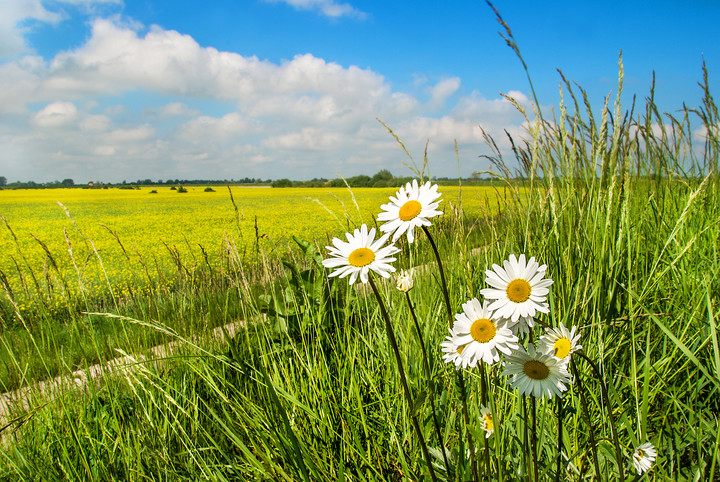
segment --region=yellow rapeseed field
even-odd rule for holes
[[[172,283],[172,272],[178,267],[173,258],[178,257],[189,268],[205,263],[216,266],[227,258],[228,246],[236,248],[247,261],[258,255],[258,250],[267,255],[283,254],[292,244],[292,235],[325,244],[328,239],[364,222],[372,226],[381,206],[396,189],[357,188],[350,191],[344,188],[266,188],[232,187],[233,202],[227,187],[214,186],[215,192],[205,192],[205,186],[187,187],[187,193],[179,193],[166,185],[136,189],[84,189],[0,190],[0,213],[5,221],[0,227],[0,277],[17,301],[43,296],[51,305],[54,298],[74,297],[84,292],[111,291],[119,297],[131,289],[150,289],[164,283]],[[497,190],[487,187],[444,187],[442,209],[459,206],[461,191],[463,212],[472,216],[494,211],[497,204]]]

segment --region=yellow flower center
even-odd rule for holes
[[[484,416],[484,421],[486,431],[490,431],[494,430],[494,426],[492,416],[491,414],[488,414]]]
[[[474,340],[481,343],[486,343],[493,339],[496,333],[496,328],[494,323],[490,320],[485,318],[481,318],[474,321],[470,328],[470,333]]]
[[[506,289],[506,292],[509,300],[516,303],[522,303],[529,299],[531,292],[531,287],[529,283],[524,279],[515,279],[509,283]]]
[[[555,356],[560,359],[562,359],[568,356],[570,352],[572,345],[570,340],[564,337],[557,340],[554,345]]]
[[[637,452],[637,458],[640,459],[644,457],[644,451],[640,449],[638,449]]]
[[[410,200],[405,203],[399,210],[399,218],[403,221],[409,221],[413,219],[419,215],[422,210],[422,206],[420,202],[416,200]]]
[[[352,266],[359,267],[363,267],[368,265],[375,260],[375,253],[371,249],[363,247],[355,249],[348,257],[348,261]]]
[[[460,356],[461,355],[464,349],[467,345],[457,346],[457,352]]]
[[[548,377],[549,373],[549,368],[543,363],[539,361],[535,360],[531,360],[526,362],[523,366],[523,370],[526,375],[530,378],[537,380],[544,380]]]

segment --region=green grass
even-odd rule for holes
[[[176,288],[123,307],[106,306],[104,310],[138,320],[94,316],[68,322],[65,336],[53,330],[55,351],[42,351],[37,364],[66,370],[61,347],[75,342],[97,352],[110,325],[138,351],[158,340],[181,339],[180,350],[158,363],[138,361],[136,370],[109,377],[83,391],[69,392],[16,417],[3,431],[0,471],[4,479],[159,480],[420,480],[429,476],[409,416],[417,413],[440,479],[473,480],[465,430],[470,431],[484,477],[496,480],[553,480],[556,476],[558,420],[556,401],[524,399],[508,386],[500,363],[488,368],[489,399],[496,416],[496,431],[488,441],[490,467],[484,464],[485,439],[478,425],[482,378],[477,368],[463,372],[471,424],[465,426],[455,369],[443,363],[439,345],[447,332],[447,318],[436,269],[420,270],[411,294],[430,354],[430,368],[442,433],[433,431],[428,384],[405,297],[389,283],[381,284],[416,404],[406,404],[378,306],[369,290],[328,276],[319,264],[326,250],[300,242],[285,266],[272,257],[252,276],[238,269],[221,278],[180,272]],[[720,449],[720,347],[718,337],[720,243],[717,110],[708,89],[702,107],[660,117],[650,96],[644,109],[626,113],[619,102],[595,114],[581,92],[576,94],[568,82],[563,103],[550,123],[535,124],[527,141],[514,140],[523,184],[509,183],[514,193],[496,217],[469,218],[449,212],[431,228],[444,262],[451,304],[457,310],[484,287],[484,270],[514,254],[525,253],[548,265],[547,275],[553,279],[550,315],[538,317],[544,324],[579,326],[584,354],[598,367],[599,377],[585,360],[577,357],[578,377],[562,398],[563,420],[562,480],[602,480],[636,479],[629,456],[638,444],[651,440],[659,456],[647,478],[658,480],[720,480],[718,453]],[[6,376],[21,372],[46,339],[35,333],[8,349],[18,361],[7,366]],[[434,262],[426,238],[421,232],[415,245],[401,244],[398,267]],[[218,340],[190,339],[208,327],[239,318],[251,320],[236,336]],[[508,177],[514,174],[497,151],[493,158],[498,174]],[[708,135],[699,145],[692,135],[697,126],[704,126]],[[452,473],[446,475],[439,447],[446,447]],[[654,128],[661,121],[675,126],[674,136]],[[528,446],[537,437],[537,474]],[[176,336],[168,335],[165,326],[177,319]]]

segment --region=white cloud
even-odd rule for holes
[[[424,139],[430,139],[431,144],[454,144],[455,139],[460,143],[478,143],[482,141],[481,131],[478,128],[478,124],[468,120],[461,120],[453,118],[449,116],[445,116],[439,119],[435,118],[422,117],[414,119],[406,128],[406,132],[400,131],[399,134],[407,134],[408,138],[416,142],[422,141]]]
[[[124,0],[60,0],[61,3],[72,5],[85,7],[86,8],[90,8],[96,5],[105,3],[122,5]]]
[[[215,142],[219,140],[230,140],[245,135],[257,133],[260,129],[259,124],[252,120],[247,119],[237,113],[231,113],[219,118],[202,115],[194,118],[181,126],[177,134],[178,139],[188,139],[206,142],[210,141]]]
[[[93,154],[98,156],[107,157],[115,155],[117,153],[117,149],[115,147],[106,145],[101,145],[93,148]]]
[[[57,127],[66,126],[74,122],[77,116],[77,108],[72,102],[53,102],[45,107],[36,114],[33,119],[35,124],[41,127]]]
[[[473,92],[471,95],[460,98],[451,111],[451,116],[464,119],[473,119],[480,124],[498,124],[502,125],[511,123],[518,117],[518,112],[511,102],[504,98],[488,99],[477,92]],[[522,95],[516,92],[511,92],[509,95],[518,100],[522,100]],[[526,100],[520,104],[526,104]]]
[[[716,125],[710,127],[710,131],[707,125],[703,125],[693,130],[693,140],[703,142],[707,141],[710,137],[709,134],[711,131],[713,139],[720,137],[720,127]]]
[[[116,94],[132,90],[146,90],[169,95],[235,100],[241,106],[251,105],[265,96],[296,95],[305,93],[333,95],[338,101],[354,101],[359,94],[375,96],[389,93],[383,77],[371,71],[352,66],[347,68],[307,54],[279,64],[199,46],[190,36],[154,27],[142,38],[131,28],[120,26],[105,18],[93,22],[91,39],[79,49],[59,54],[45,71],[40,95],[63,95],[69,98],[90,95]]]
[[[145,125],[127,129],[117,129],[104,134],[100,138],[106,142],[106,143],[118,145],[130,143],[130,144],[149,140],[153,138],[155,131],[152,127]]]
[[[337,133],[313,127],[306,127],[298,131],[267,138],[262,141],[262,146],[274,149],[278,149],[295,150],[299,149],[306,150],[320,150],[335,149],[343,146],[343,137]]]
[[[175,102],[168,104],[164,105],[159,111],[160,115],[165,116],[182,116],[199,115],[201,111],[193,110],[189,109],[185,103],[179,102]]]
[[[430,97],[428,104],[429,107],[435,109],[443,106],[447,99],[459,89],[461,82],[459,78],[453,77],[441,81],[429,89]]]
[[[93,21],[91,35],[84,44],[46,61],[31,54],[0,65],[0,117],[0,151],[13,153],[6,163],[24,174],[2,173],[7,177],[43,180],[47,176],[110,181],[147,178],[189,178],[288,177],[296,179],[358,174],[348,171],[350,164],[367,172],[385,167],[397,174],[405,173],[402,150],[376,119],[381,119],[397,133],[409,149],[421,158],[426,139],[430,139],[430,159],[438,164],[432,170],[439,175],[457,174],[453,143],[457,140],[464,152],[480,153],[484,149],[479,125],[504,140],[503,128],[517,129],[523,119],[509,101],[502,98],[488,99],[476,92],[463,96],[459,78],[447,78],[428,88],[429,102],[423,103],[411,94],[395,91],[380,73],[354,66],[344,66],[307,54],[276,63],[200,45],[190,36],[152,26],[144,35],[140,26],[107,18]],[[467,161],[467,173],[477,169],[475,153]],[[509,93],[524,105],[528,99],[520,92]],[[147,99],[157,95],[164,102],[147,106]]]
[[[118,116],[131,114],[131,110],[126,106],[119,104],[106,107],[103,111],[105,115],[112,116]]]
[[[89,115],[82,121],[79,124],[80,129],[84,131],[88,131],[99,132],[107,131],[110,127],[112,122],[110,118],[105,115]]]
[[[198,116],[202,114],[202,112],[196,109],[190,109],[184,102],[172,102],[158,107],[146,107],[142,109],[142,113],[147,119],[160,120],[165,120]]]
[[[51,3],[58,11],[48,10],[44,4],[45,0],[1,0],[0,5],[0,59],[14,56],[32,50],[25,42],[24,35],[32,29],[32,22],[57,24],[68,16],[61,10],[65,6],[72,6],[81,8],[87,12],[94,12],[94,7],[100,4],[122,4],[122,0],[57,0]]]
[[[50,23],[57,23],[62,17],[60,14],[49,11],[43,6],[41,0],[3,0],[0,4],[0,58],[12,56],[28,50],[23,37],[24,33],[28,30],[28,26],[24,24],[29,20],[35,20]]]
[[[350,17],[365,18],[366,14],[347,3],[339,3],[333,0],[266,0],[272,3],[285,3],[293,7],[298,10],[305,10],[316,11],[321,14],[328,17],[335,18],[346,16]]]

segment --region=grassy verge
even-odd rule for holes
[[[420,271],[410,294],[430,353],[431,381],[427,380],[411,316],[403,295],[389,283],[379,285],[388,306],[415,401],[406,405],[378,307],[368,290],[328,276],[319,262],[326,253],[312,244],[298,244],[297,256],[280,269],[279,260],[266,260],[263,274],[276,276],[262,293],[252,292],[239,271],[228,278],[228,284],[209,283],[207,290],[191,284],[176,293],[161,294],[128,313],[145,324],[114,322],[129,340],[153,339],[162,329],[160,321],[181,315],[189,333],[240,314],[247,319],[267,315],[267,321],[249,324],[234,338],[201,344],[189,342],[161,365],[140,362],[137,369],[30,411],[4,431],[8,444],[2,449],[0,470],[5,478],[215,480],[420,480],[428,475],[410,420],[411,411],[418,416],[440,479],[469,480],[476,469],[469,455],[465,428],[470,432],[485,478],[500,480],[617,480],[636,476],[629,459],[636,446],[650,440],[659,451],[650,475],[659,480],[712,480],[718,477],[720,358],[718,335],[720,245],[717,111],[705,81],[704,105],[676,116],[659,115],[650,95],[643,111],[624,111],[619,99],[597,114],[566,84],[569,104],[562,104],[552,122],[530,122],[527,140],[514,139],[516,159],[524,182],[499,216],[470,220],[451,211],[431,228],[443,257],[451,306],[457,310],[484,287],[484,271],[514,253],[525,253],[548,265],[547,273],[554,281],[549,299],[551,310],[538,321],[553,326],[578,326],[585,358],[576,358],[576,379],[559,402],[522,397],[509,386],[499,363],[487,368],[486,377],[496,430],[487,440],[479,425],[483,373],[476,369],[464,370],[470,425],[464,424],[455,368],[442,363],[440,344],[446,334],[447,320],[436,268]],[[398,266],[407,267],[433,260],[425,238],[421,235],[414,245],[401,244]],[[499,174],[509,178],[513,173],[497,151],[493,159]],[[442,431],[434,432],[429,401],[432,392]],[[46,365],[62,359],[62,348],[41,357]],[[41,338],[33,334],[25,348],[32,353]],[[700,145],[693,145],[697,128],[705,133]],[[451,472],[444,469],[441,447],[445,448]]]

